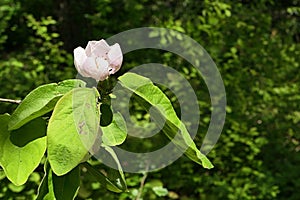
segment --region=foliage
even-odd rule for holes
[[[0,97],[16,99],[22,99],[33,89],[43,84],[73,78],[75,73],[71,54],[74,47],[85,44],[87,40],[105,38],[128,29],[145,26],[167,27],[185,33],[200,43],[210,54],[220,70],[226,89],[228,104],[226,122],[223,132],[216,146],[208,155],[215,167],[210,170],[204,170],[184,157],[162,170],[148,174],[143,187],[141,185],[144,175],[124,173],[129,192],[120,194],[108,193],[88,172],[82,171],[81,184],[77,199],[135,199],[141,189],[143,199],[296,199],[300,197],[298,191],[300,173],[298,167],[300,160],[299,151],[300,147],[299,124],[299,65],[300,61],[299,4],[296,0],[284,1],[266,0],[252,1],[206,0],[202,1],[182,0],[155,1],[145,0],[140,1],[130,0],[126,1],[112,0],[90,0],[73,3],[65,0],[60,1],[16,0],[5,0],[0,3],[0,88]],[[195,139],[196,145],[200,147],[210,119],[210,104],[209,95],[203,80],[193,67],[179,57],[168,52],[149,50],[127,53],[124,58],[125,64],[118,76],[135,66],[150,62],[155,62],[173,66],[185,76],[197,93],[201,114],[199,133]],[[44,170],[40,165],[29,177],[26,185],[16,186],[9,182],[0,169],[0,198],[9,199],[25,198],[32,199],[42,178]],[[147,122],[148,116],[138,103],[132,102],[133,116],[141,123]],[[8,104],[0,103],[0,113],[12,113],[16,106]],[[145,147],[157,148],[161,143],[148,140],[142,143]],[[170,91],[161,88],[171,100],[175,111],[179,109]],[[140,149],[139,141],[129,138],[132,142],[129,150]],[[96,162],[91,162],[94,168],[109,171],[105,166]],[[153,141],[165,141],[158,135]],[[173,80],[170,84],[181,84]]]
[[[0,164],[9,180],[17,186],[23,185],[33,171],[38,166],[47,148],[47,160],[50,162],[45,163],[45,176],[39,188],[38,199],[74,199],[77,194],[80,183],[80,171],[79,169],[80,163],[88,161],[89,150],[92,149],[94,153],[98,153],[102,148],[111,155],[118,167],[118,176],[114,176],[116,180],[110,180],[109,175],[97,175],[102,174],[86,162],[85,169],[98,176],[100,182],[105,185],[110,190],[116,192],[125,192],[127,188],[122,169],[114,150],[102,142],[98,142],[99,138],[103,137],[99,133],[100,116],[106,115],[108,113],[100,113],[100,106],[101,102],[97,102],[100,95],[95,87],[91,88],[86,88],[82,80],[66,80],[57,84],[49,84],[41,86],[29,93],[13,113],[12,116],[5,114],[0,116],[1,127],[0,142],[1,155]],[[165,133],[178,146],[181,151],[186,153],[189,158],[198,163],[203,165],[204,168],[212,168],[213,166],[207,158],[197,148],[184,125],[176,115],[171,103],[165,95],[148,79],[132,73],[127,73],[119,78],[123,86],[144,99],[143,105],[151,104],[159,111],[162,117],[153,117],[158,125],[163,118],[167,121]],[[113,126],[106,126],[106,130],[112,134],[120,135],[118,131],[124,132],[123,130],[117,129]],[[47,133],[45,133],[46,127],[46,121],[38,117],[40,117],[53,110],[47,125]],[[163,196],[165,191],[161,187],[154,190],[159,196]],[[107,143],[116,146],[115,137],[112,137],[112,141],[108,139]],[[176,133],[178,128],[180,131],[180,139],[173,138]],[[25,140],[19,140],[20,137]]]
[[[62,49],[63,42],[58,40],[59,34],[52,30],[56,22],[52,17],[42,17],[40,21],[36,20],[32,14],[23,13],[16,9],[12,11],[18,20],[18,21],[11,19],[10,22],[10,29],[6,30],[7,34],[5,35],[10,38],[3,45],[1,49],[0,73],[1,79],[1,87],[6,88],[6,90],[1,90],[0,95],[5,97],[14,99],[19,98],[24,98],[26,94],[29,90],[33,89],[42,84],[65,79],[73,77],[74,70],[72,67],[72,56]],[[1,106],[1,114],[8,110],[11,112],[14,106]],[[13,38],[17,35],[29,35],[25,38]],[[19,23],[26,24],[26,27],[20,27]]]

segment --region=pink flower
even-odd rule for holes
[[[85,49],[81,47],[77,47],[74,51],[74,63],[77,70],[82,76],[87,77],[91,77],[98,81],[102,81],[106,79],[110,74],[113,74],[119,70],[123,61],[123,57],[121,49],[119,44],[117,43],[111,46],[108,45],[105,40],[101,39],[100,41],[89,41]]]

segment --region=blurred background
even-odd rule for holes
[[[75,77],[77,73],[73,64],[73,49],[79,46],[85,47],[89,40],[99,40],[133,28],[153,26],[174,29],[191,37],[203,46],[214,60],[222,76],[226,89],[228,106],[225,126],[216,147],[207,155],[215,166],[211,171],[204,169],[183,156],[171,165],[159,171],[149,173],[144,183],[142,174],[126,174],[129,189],[129,193],[117,194],[107,191],[90,177],[83,173],[82,186],[76,199],[136,199],[142,182],[143,188],[141,198],[146,199],[202,199],[209,200],[228,199],[232,200],[277,199],[300,200],[300,174],[300,93],[300,2],[296,0],[215,0],[155,0],[87,0],[83,1],[63,0],[0,0],[0,98],[22,99],[33,89],[42,84],[59,81]],[[195,89],[199,98],[201,117],[199,132],[195,139],[196,144],[201,147],[203,136],[206,133],[210,118],[210,99],[205,85],[201,77],[190,65],[180,58],[169,53],[155,50],[144,50],[129,53],[124,56],[124,65],[118,75],[135,66],[150,62],[162,63],[173,67],[182,73]],[[17,187],[10,183],[0,169],[0,199],[33,199],[43,175],[42,166],[30,178],[26,185]],[[0,113],[12,112],[16,105],[0,102]],[[146,114],[137,110],[132,114],[141,122]]]

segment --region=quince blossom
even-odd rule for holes
[[[81,47],[77,47],[74,51],[74,63],[77,70],[82,76],[94,78],[97,81],[102,81],[106,79],[109,75],[113,74],[119,70],[123,61],[123,57],[121,49],[119,44],[117,43],[111,46],[108,45],[105,40],[101,39],[100,41],[89,41],[85,49]]]

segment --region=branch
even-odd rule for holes
[[[19,104],[21,103],[21,100],[16,100],[10,99],[0,98],[0,102],[14,103]]]
[[[136,197],[136,200],[140,200],[143,190],[146,178],[147,178],[148,174],[149,173],[145,172],[143,177],[142,178],[140,183],[140,187],[138,193]]]
[[[141,180],[139,190],[135,200],[140,200],[140,199],[142,196],[143,190],[147,176],[148,176],[148,172],[147,174],[149,167],[149,160],[146,165],[145,172],[142,174],[144,174]]]

